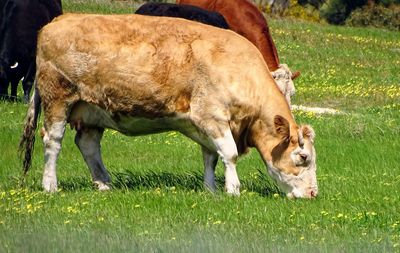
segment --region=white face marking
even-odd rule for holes
[[[303,168],[298,176],[290,174],[285,174],[275,167],[271,161],[267,161],[268,171],[270,175],[276,182],[283,192],[284,191],[288,197],[301,198],[308,198],[316,196],[318,192],[318,188],[317,184],[316,175],[315,151],[312,146],[313,150],[312,154],[309,154],[309,160],[308,167],[303,167]],[[297,148],[291,155],[291,157],[296,164],[300,162],[297,160],[299,150]]]
[[[286,64],[281,64],[278,69],[273,72],[272,73],[273,76],[275,81],[281,92],[285,97],[290,107],[291,103],[291,98],[295,93],[295,88],[293,80],[291,78],[292,74]]]

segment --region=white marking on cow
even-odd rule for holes
[[[318,189],[315,171],[316,171],[315,160],[315,149],[314,154],[310,157],[310,161],[308,167],[305,167],[301,170],[299,175],[286,174],[282,172],[273,165],[272,161],[266,161],[268,169],[268,172],[282,190],[287,193],[287,197],[292,198],[310,198],[316,196],[318,193]],[[295,157],[291,155],[292,159]],[[297,162],[294,160],[295,164]]]
[[[271,73],[279,89],[284,96],[289,105],[289,108],[291,105],[291,97],[295,95],[295,88],[294,83],[292,79],[292,74],[290,70],[286,64],[280,64],[278,69],[272,72]]]
[[[240,194],[240,182],[236,170],[236,160],[238,156],[238,153],[235,141],[230,130],[229,129],[224,132],[224,136],[213,140],[213,142],[217,149],[217,152],[221,158],[224,164],[225,168],[225,186],[227,193],[232,195],[239,196]]]
[[[54,123],[46,130],[43,138],[44,146],[45,152],[44,150],[45,163],[44,174],[42,184],[45,191],[49,192],[53,192],[57,191],[56,165],[56,161],[59,153],[61,149],[61,142],[64,134],[66,121],[61,121],[63,122],[58,122]]]

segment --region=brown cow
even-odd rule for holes
[[[297,71],[292,73],[286,65],[280,63],[277,51],[269,30],[269,27],[266,20],[263,15],[253,3],[248,0],[176,0],[176,4],[181,4],[192,5],[206,9],[206,10],[218,12],[223,15],[231,30],[236,32],[245,37],[255,45],[261,52],[267,64],[269,69],[272,73],[278,86],[290,105],[290,97],[294,95],[295,91],[293,80],[301,74]]]
[[[315,152],[313,144],[314,132],[310,126],[299,126],[295,123],[288,105],[276,85],[259,51],[245,39],[233,32],[182,19],[136,15],[111,15],[66,14],[44,27],[39,36],[37,61],[36,88],[29,107],[23,136],[20,146],[25,151],[24,172],[30,167],[36,126],[41,106],[44,111],[44,124],[43,135],[45,163],[43,186],[46,191],[52,192],[57,190],[56,163],[67,122],[77,130],[75,141],[90,169],[94,181],[100,190],[109,189],[110,178],[102,161],[100,150],[100,141],[105,128],[114,129],[124,134],[133,136],[175,130],[180,132],[197,142],[202,147],[205,169],[205,186],[215,190],[215,166],[219,155],[225,166],[225,188],[229,194],[240,195],[240,183],[236,171],[236,159],[250,147],[255,147],[260,153],[272,176],[289,196],[310,198],[317,195]]]

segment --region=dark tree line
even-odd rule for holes
[[[388,7],[391,5],[400,5],[400,0],[297,0],[298,4],[303,5],[310,5],[314,7],[319,10],[322,18],[326,19],[329,23],[336,24],[343,24],[353,11],[357,9],[365,6],[372,7],[376,5],[382,5]],[[252,0],[261,7],[266,5],[270,5],[271,12],[278,15],[282,14],[290,7],[291,1],[289,0]]]
[[[321,16],[326,19],[329,23],[336,24],[343,24],[353,11],[359,8],[366,6],[372,7],[376,4],[380,4],[385,6],[389,6],[393,4],[400,4],[400,0],[324,0],[326,1],[320,0],[301,0],[298,2],[316,2],[317,5],[321,12]]]

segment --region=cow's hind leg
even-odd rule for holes
[[[215,175],[215,168],[218,161],[218,154],[214,152],[210,151],[206,148],[202,147],[203,160],[205,169],[204,172],[204,186],[208,189],[213,192],[216,190]]]
[[[44,115],[44,131],[43,129],[42,134],[44,145],[44,150],[45,162],[43,179],[42,184],[45,191],[52,192],[57,191],[56,163],[61,147],[69,112],[70,106],[76,102],[78,98],[73,92],[75,88],[73,84],[64,76],[51,64],[42,62],[38,71],[36,88],[38,89],[34,92],[40,92],[40,99]]]
[[[47,122],[43,131],[42,132],[43,135],[44,149],[45,164],[43,177],[42,184],[45,191],[49,192],[53,192],[57,191],[56,163],[59,153],[61,149],[61,144],[64,134],[65,130],[66,122],[65,118],[59,118],[51,122]],[[46,120],[46,114],[45,116],[45,122]]]
[[[97,186],[99,190],[108,190],[110,189],[109,185],[111,181],[108,173],[103,163],[101,155],[101,147],[100,143],[104,130],[100,128],[86,128],[84,127],[78,130],[75,138],[75,142],[81,152],[84,159],[90,170],[92,177],[93,181]]]

